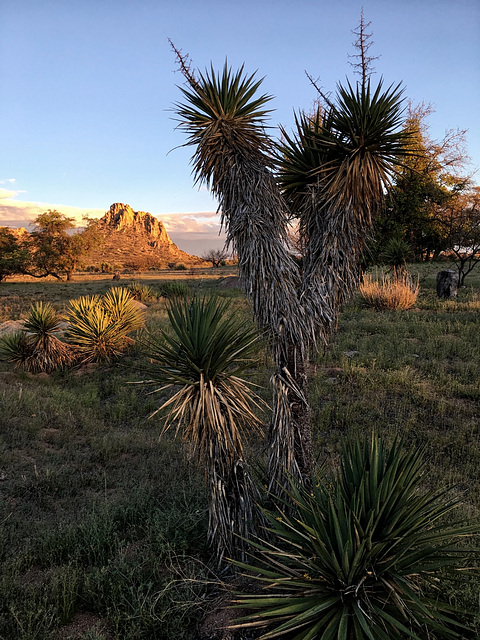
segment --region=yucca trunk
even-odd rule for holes
[[[269,490],[277,491],[286,474],[305,479],[310,476],[312,465],[310,414],[305,371],[305,361],[309,347],[315,335],[313,316],[307,313],[299,298],[301,278],[297,264],[288,250],[286,241],[288,217],[286,206],[272,173],[256,159],[252,162],[241,156],[233,162],[229,161],[225,169],[221,166],[215,168],[221,177],[215,184],[215,191],[219,198],[223,221],[227,230],[227,240],[238,255],[240,275],[248,298],[252,301],[253,311],[260,329],[264,332],[270,345],[276,366],[272,377],[273,403],[268,448],[268,466]]]

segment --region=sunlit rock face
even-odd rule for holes
[[[157,245],[172,245],[174,244],[169,237],[162,222],[149,213],[140,211],[135,212],[130,205],[121,203],[114,203],[105,215],[100,221],[101,226],[108,227],[112,229],[121,230],[123,229],[141,233],[146,233],[151,237],[151,241]],[[149,243],[151,247],[155,245]]]
[[[162,222],[148,212],[134,211],[130,205],[121,203],[113,203],[105,215],[97,221],[98,245],[89,258],[90,263],[97,266],[103,263],[108,263],[120,268],[129,266],[148,269],[156,266],[162,268],[171,263],[182,263],[190,265],[203,262],[200,258],[188,254],[177,247],[170,238]]]

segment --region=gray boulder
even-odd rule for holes
[[[437,296],[442,298],[457,297],[459,277],[458,276],[458,272],[453,270],[444,270],[437,273],[436,286]]]

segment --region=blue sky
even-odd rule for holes
[[[84,210],[99,216],[115,201],[158,215],[181,248],[198,253],[219,243],[216,204],[207,191],[192,184],[189,149],[179,147],[185,138],[175,127],[171,105],[181,97],[177,85],[182,82],[167,37],[202,69],[211,63],[220,68],[226,59],[235,68],[245,62],[246,70],[265,77],[263,89],[274,96],[271,124],[292,125],[294,109],[309,108],[316,95],[304,72],[310,73],[326,91],[334,90],[337,82],[353,74],[347,55],[354,53],[352,31],[358,25],[361,8],[373,34],[370,54],[381,57],[373,64],[387,84],[403,81],[406,96],[414,102],[430,102],[436,111],[428,120],[433,138],[441,138],[446,129],[468,129],[467,140],[473,168],[480,168],[480,136],[478,122],[480,98],[480,2],[476,0],[327,0],[245,0],[241,3],[223,0],[0,0],[0,223],[19,227],[49,207],[77,216]]]

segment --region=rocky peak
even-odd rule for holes
[[[102,226],[115,230],[131,231],[139,233],[145,233],[149,235],[152,241],[159,245],[174,245],[169,237],[162,222],[149,213],[140,211],[135,212],[130,205],[121,203],[113,203],[100,222]]]

